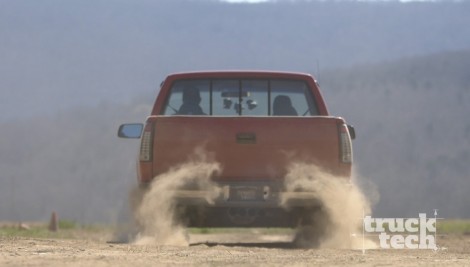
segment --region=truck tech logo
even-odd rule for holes
[[[380,247],[386,249],[430,249],[437,250],[436,240],[437,210],[434,211],[435,218],[427,218],[426,213],[419,213],[419,218],[373,218],[370,216],[365,216],[363,221],[364,225],[364,232],[371,233],[380,233],[379,235]]]

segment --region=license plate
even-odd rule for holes
[[[256,188],[253,188],[246,187],[242,188],[235,188],[235,193],[236,199],[241,200],[256,200],[257,196],[257,192]]]

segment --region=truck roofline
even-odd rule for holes
[[[196,78],[204,78],[211,77],[218,78],[216,77],[225,78],[238,78],[242,76],[244,78],[262,78],[267,77],[274,78],[272,77],[283,78],[311,79],[315,79],[311,74],[299,72],[280,71],[268,70],[226,70],[222,71],[218,70],[211,71],[210,69],[206,71],[199,71],[179,72],[170,74],[166,77],[169,79]]]

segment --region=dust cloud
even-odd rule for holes
[[[140,205],[136,205],[134,213],[139,230],[135,240],[135,244],[151,244],[166,245],[187,246],[189,240],[184,225],[177,218],[177,207],[175,201],[175,190],[181,189],[186,185],[191,185],[208,192],[207,196],[208,200],[216,198],[221,190],[210,180],[213,175],[220,172],[221,168],[219,164],[211,160],[209,155],[202,149],[196,149],[195,153],[190,157],[189,161],[171,169],[169,171],[154,178],[153,182],[142,197]]]
[[[289,192],[304,191],[314,193],[322,204],[322,209],[308,209],[304,211],[303,217],[307,217],[306,223],[301,223],[298,227],[294,241],[298,247],[308,247],[346,249],[366,249],[377,248],[377,244],[371,240],[363,238],[362,224],[364,216],[371,213],[371,199],[377,198],[376,190],[371,190],[369,198],[364,195],[358,185],[357,175],[351,180],[334,176],[315,165],[303,163],[293,163],[289,165],[287,174],[285,178],[285,190]],[[135,232],[129,241],[141,245],[160,245],[189,246],[189,240],[184,223],[178,220],[178,208],[175,201],[176,190],[184,189],[189,184],[207,192],[207,198],[209,202],[219,196],[221,189],[210,178],[221,172],[220,164],[211,159],[210,155],[202,149],[197,149],[188,161],[154,178],[153,183],[144,191],[140,189],[132,191],[131,204],[135,221]]]
[[[337,248],[351,249],[374,248],[378,246],[371,240],[363,239],[362,224],[364,216],[371,213],[371,204],[367,197],[361,192],[360,188],[356,185],[355,178],[351,181],[343,178],[337,177],[329,173],[324,171],[316,165],[303,163],[293,163],[289,166],[285,181],[285,186],[287,191],[306,191],[315,193],[322,204],[322,209],[307,210],[304,216],[308,217],[307,223],[298,227],[295,241],[299,246],[306,247]],[[377,193],[374,191],[374,198],[377,198]]]

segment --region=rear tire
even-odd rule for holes
[[[321,243],[326,239],[329,234],[331,223],[329,216],[325,210],[321,208],[313,209],[307,209],[302,212],[300,223],[296,230],[295,236],[293,240],[294,246],[301,248],[316,248],[320,247]]]
[[[141,224],[138,222],[137,215],[138,208],[139,208],[146,191],[145,188],[137,187],[130,190],[129,193],[127,202],[123,204],[119,212],[117,226],[114,232],[112,241],[109,241],[109,243],[130,243],[134,241],[139,233],[141,232],[142,228]]]

